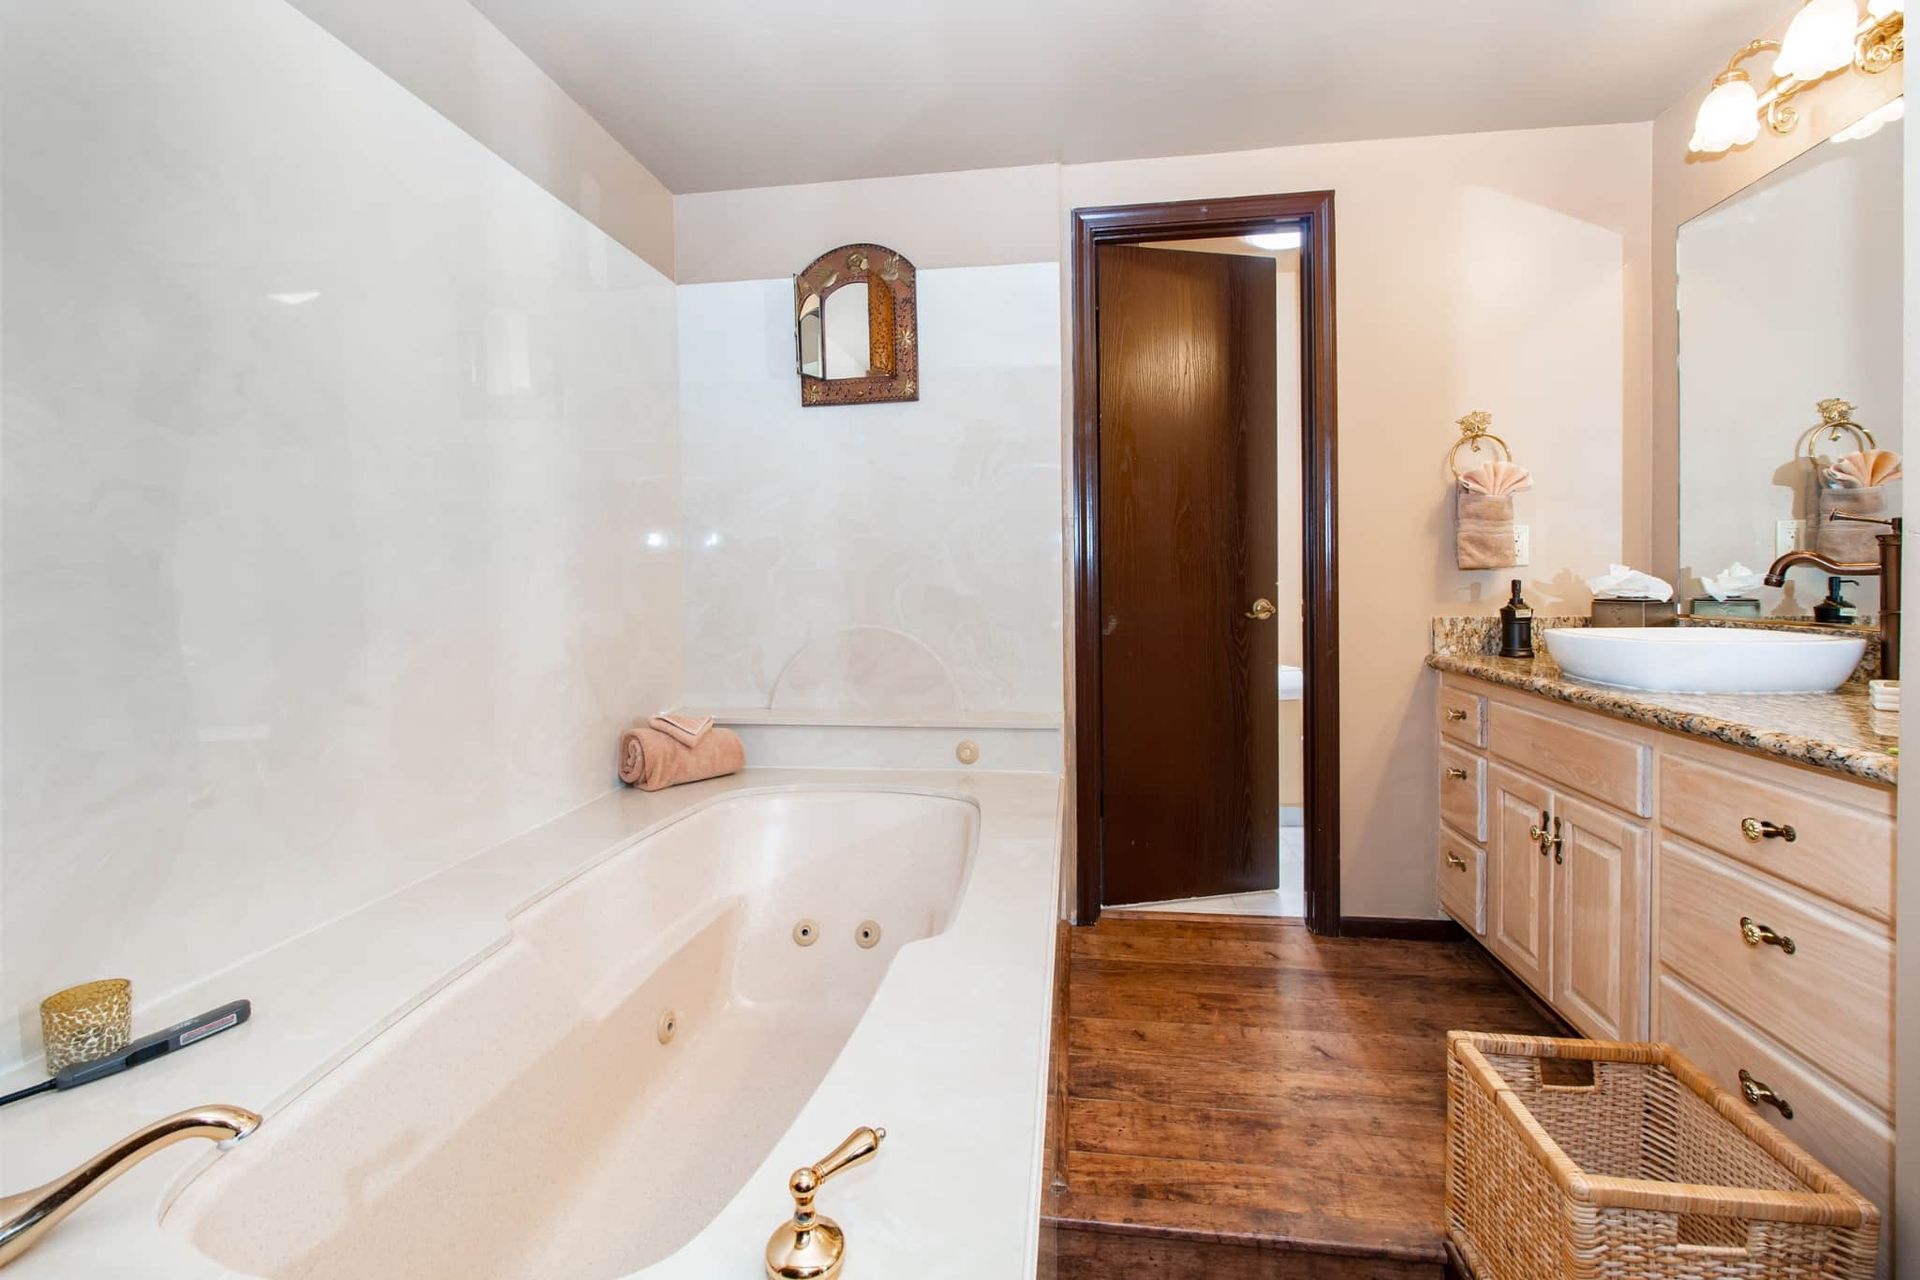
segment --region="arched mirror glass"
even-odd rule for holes
[[[918,400],[915,268],[896,251],[872,243],[843,246],[821,256],[795,277],[796,364],[804,406]]]
[[[798,319],[797,356],[799,371],[802,375],[817,378],[825,378],[823,305],[817,293],[803,300]]]
[[[828,295],[824,307],[825,378],[867,378],[873,372],[870,347],[869,290],[866,282],[856,282],[840,288]]]

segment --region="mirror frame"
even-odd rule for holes
[[[916,401],[919,397],[917,354],[916,268],[903,255],[880,244],[858,243],[839,246],[819,256],[794,278],[796,364],[803,406],[838,405]],[[870,373],[863,377],[825,378],[808,373],[800,359],[800,323],[814,298],[824,327],[825,301],[834,291],[856,283],[867,284]]]

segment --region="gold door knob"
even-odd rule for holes
[[[814,1212],[814,1198],[820,1186],[839,1173],[874,1158],[886,1136],[884,1128],[864,1127],[857,1129],[830,1154],[816,1164],[794,1171],[788,1186],[794,1202],[793,1218],[777,1227],[768,1241],[765,1256],[765,1273],[769,1280],[831,1280],[841,1274],[845,1255],[845,1233],[834,1220]]]
[[[1248,618],[1260,621],[1270,620],[1277,615],[1277,609],[1271,601],[1265,598],[1258,598],[1244,615]]]
[[[1780,839],[1791,844],[1797,840],[1797,831],[1790,825],[1780,825],[1750,817],[1744,817],[1740,824],[1741,833],[1747,841],[1757,843],[1764,839]]]
[[[1784,1119],[1792,1119],[1794,1114],[1790,1103],[1766,1084],[1755,1079],[1744,1067],[1737,1072],[1742,1094],[1749,1105],[1757,1107],[1763,1103],[1774,1106]]]
[[[1456,781],[1465,781],[1468,777],[1468,773],[1466,769],[1457,767],[1449,767],[1446,771],[1446,776],[1449,780]]]
[[[1779,934],[1770,927],[1756,922],[1750,917],[1741,917],[1740,928],[1743,939],[1749,946],[1769,945],[1779,947],[1784,954],[1793,955],[1797,949],[1792,938]]]
[[[1447,852],[1445,856],[1447,864],[1451,867],[1464,872],[1467,868],[1466,862],[1453,852]]]

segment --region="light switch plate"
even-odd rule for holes
[[[1516,524],[1513,528],[1513,566],[1525,566],[1530,564],[1530,525]]]
[[[1805,549],[1807,545],[1807,522],[1803,520],[1790,519],[1778,521],[1776,527],[1776,538],[1775,555],[1778,556]]]

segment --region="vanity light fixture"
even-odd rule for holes
[[[1298,229],[1289,229],[1275,232],[1250,234],[1242,237],[1245,242],[1257,248],[1269,251],[1281,251],[1301,248],[1304,240],[1303,232]]]
[[[1837,142],[1855,141],[1870,137],[1879,132],[1886,124],[1900,121],[1904,116],[1904,96],[1890,101],[1853,124],[1833,134],[1831,140]]]
[[[1870,74],[1882,72],[1904,58],[1904,0],[1869,0],[1866,17],[1861,17],[1857,0],[1807,0],[1779,42],[1754,39],[1732,57],[1699,108],[1689,151],[1714,156],[1755,141],[1762,119],[1775,134],[1788,134],[1799,120],[1793,97],[1850,66]],[[1772,77],[1762,90],[1740,64],[1766,50],[1776,52]]]

